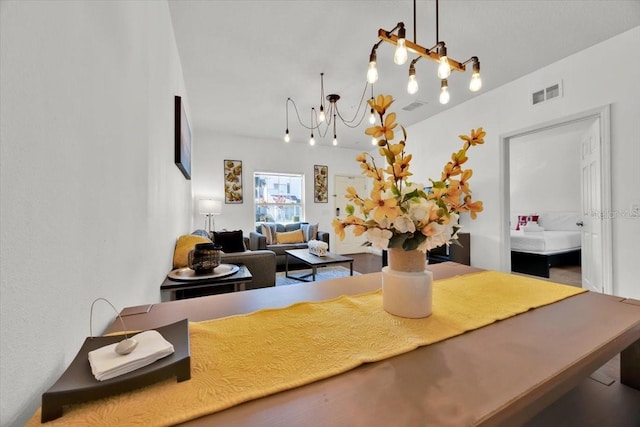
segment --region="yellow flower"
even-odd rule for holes
[[[444,165],[440,181],[431,180],[430,190],[426,192],[424,184],[409,182],[412,155],[405,153],[406,130],[401,126],[403,140],[392,144],[397,126],[395,112],[386,113],[393,100],[390,95],[380,95],[368,103],[380,115],[380,125],[368,128],[365,133],[377,139],[378,151],[384,162],[384,167],[378,167],[372,154],[362,153],[355,158],[361,165],[362,174],[372,179],[373,186],[368,198],[362,198],[353,187],[348,187],[345,197],[352,203],[348,205],[348,216],[343,220],[332,220],[338,238],[344,238],[346,228],[350,228],[356,237],[365,234],[368,243],[378,248],[401,247],[407,250],[418,249],[424,251],[452,242],[459,228],[458,221],[459,213],[468,212],[473,220],[483,210],[482,201],[472,201],[469,183],[474,171],[461,168],[468,161],[467,152],[470,147],[484,143],[485,132],[482,128],[472,129],[470,135],[459,135],[464,142],[463,147],[451,155],[451,160]],[[354,213],[354,204],[359,210],[358,215]]]
[[[486,134],[482,127],[475,130],[473,128],[471,131],[471,136],[459,135],[459,138],[466,142],[465,147],[474,146],[478,144],[484,144],[484,137]]]
[[[470,213],[470,217],[473,219],[476,219],[478,213],[483,211],[483,205],[482,201],[472,202],[471,201],[471,196],[466,196],[465,199],[465,205],[467,209]]]
[[[403,179],[408,177],[413,174],[409,171],[409,164],[412,157],[411,153],[403,158],[396,160],[393,165],[387,168],[387,173],[392,175],[396,179],[400,178]]]
[[[344,240],[345,236],[345,232],[346,224],[342,222],[337,218],[334,218],[332,222],[336,236],[340,238],[340,240]]]
[[[401,210],[398,206],[398,201],[394,198],[390,198],[386,199],[382,198],[382,192],[375,189],[371,193],[371,199],[366,199],[364,203],[366,208],[373,212],[373,219],[378,222],[385,218],[392,220],[401,214]]]
[[[384,119],[384,126],[377,126],[371,127],[365,130],[366,134],[376,138],[383,136],[385,140],[393,140],[394,136],[393,129],[398,125],[395,123],[396,113],[391,113]]]
[[[472,169],[467,169],[462,172],[462,174],[459,185],[460,185],[460,188],[465,194],[470,195],[471,193],[468,183],[473,173]]]
[[[376,101],[369,100],[368,103],[379,115],[384,115],[388,107],[392,104],[393,100],[391,95],[384,96],[380,94],[375,100]]]

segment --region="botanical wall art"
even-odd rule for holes
[[[328,203],[328,167],[325,165],[314,165],[314,202],[319,203]]]
[[[175,106],[174,122],[175,122],[174,144],[175,156],[175,163],[187,180],[191,180],[191,131],[182,101],[180,96],[175,96],[174,102]]]
[[[230,204],[238,204],[243,202],[242,173],[242,161],[236,160],[224,160],[224,169],[225,191],[225,203]]]

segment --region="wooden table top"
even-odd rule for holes
[[[184,425],[286,426],[291,425],[319,426],[420,425],[517,425],[527,420],[561,396],[622,350],[640,339],[640,305],[634,300],[588,292],[528,312],[471,332],[382,361],[361,366],[341,375],[242,404],[190,422]],[[149,329],[183,319],[198,321],[251,312],[265,307],[284,307],[295,302],[326,300],[342,294],[358,294],[381,288],[381,272],[344,278],[154,304],[149,311],[124,317],[128,329]],[[480,270],[449,262],[430,266],[436,279]],[[107,332],[119,331],[119,322],[113,322]]]

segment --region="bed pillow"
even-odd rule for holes
[[[276,244],[285,244],[304,243],[304,238],[303,233],[301,229],[287,232],[276,232]]]
[[[246,250],[244,243],[243,233],[242,230],[232,231],[214,232],[214,243],[222,247],[222,251],[225,253],[245,252]]]
[[[540,215],[539,224],[541,226],[548,231],[580,231],[580,227],[576,224],[582,220],[578,212],[547,212]]]
[[[184,235],[179,237],[176,243],[174,251],[173,264],[174,269],[187,267],[188,263],[188,253],[194,248],[196,244],[201,243],[211,243],[211,239],[197,235]]]

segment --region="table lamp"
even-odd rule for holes
[[[209,199],[200,199],[199,202],[199,213],[206,216],[205,224],[206,230],[210,235],[215,227],[215,223],[213,219],[213,215],[218,215],[221,213],[221,209],[222,205],[221,201]]]

